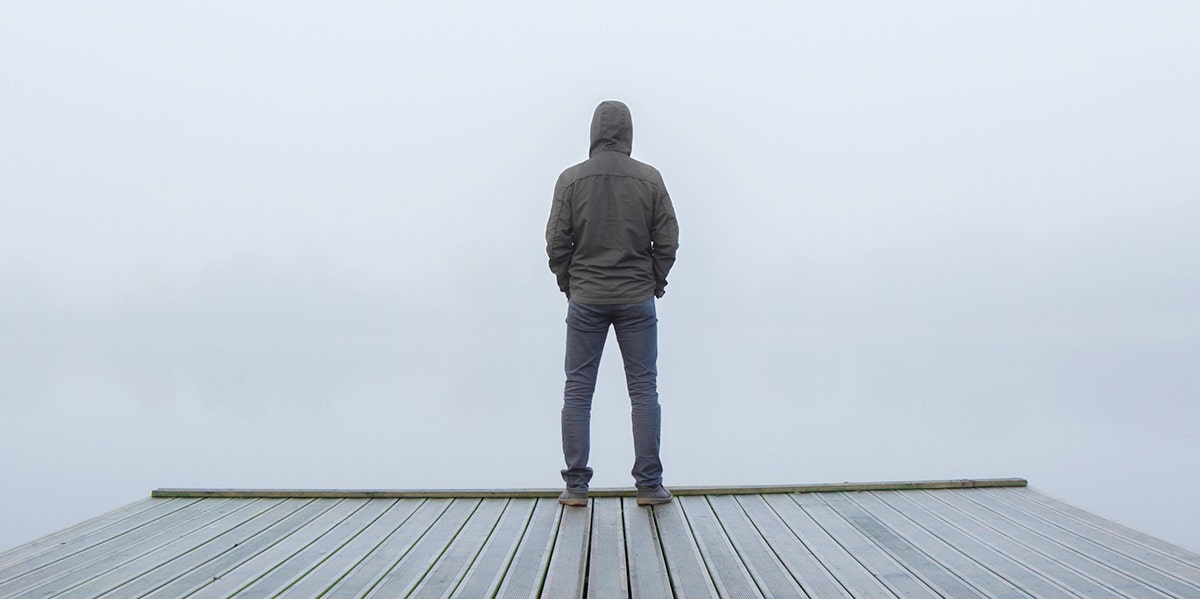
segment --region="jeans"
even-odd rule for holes
[[[628,391],[632,406],[632,422],[635,459],[631,473],[638,488],[655,488],[662,483],[662,467],[659,455],[660,445],[661,411],[657,391],[657,321],[654,299],[638,303],[605,305],[585,304],[571,301],[568,308],[565,368],[566,379],[561,417],[563,451],[567,468],[561,472],[568,489],[587,490],[593,471],[588,465],[590,445],[590,415],[598,368],[610,325],[614,326],[623,359]]]

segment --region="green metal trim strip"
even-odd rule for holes
[[[151,497],[157,498],[524,498],[557,497],[562,489],[502,489],[480,490],[458,489],[408,490],[269,489],[204,489],[167,488],[152,490]],[[701,486],[669,487],[676,496],[699,495],[733,495],[908,490],[924,490],[1028,486],[1024,478],[994,478],[990,479],[970,479],[850,483],[823,483],[800,485],[750,486]],[[637,491],[627,488],[602,488],[589,490],[590,497],[634,497]]]

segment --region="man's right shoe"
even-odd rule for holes
[[[561,493],[558,500],[560,504],[567,506],[586,507],[588,499],[587,491],[574,491],[568,488]]]
[[[673,496],[671,492],[661,485],[648,489],[638,488],[637,495],[636,504],[641,506],[666,504],[672,500]]]

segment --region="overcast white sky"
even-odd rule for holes
[[[9,2],[0,11],[0,444],[5,489],[2,549],[145,495],[153,486],[502,487],[557,485],[563,301],[545,264],[542,235],[558,171],[586,157],[588,124],[596,102],[620,98],[634,113],[634,156],[661,168],[682,224],[679,260],[659,309],[667,484],[732,484],[1023,476],[1043,490],[1200,551],[1200,527],[1192,512],[1200,447],[1200,236],[1200,4],[1181,2],[528,3]],[[628,411],[615,354],[605,362],[595,421],[597,485],[628,486]]]

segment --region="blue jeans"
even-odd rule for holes
[[[660,443],[661,412],[657,390],[657,321],[654,299],[638,303],[604,305],[588,304],[570,301],[566,321],[567,325],[564,403],[561,416],[563,452],[567,468],[561,471],[567,487],[573,490],[587,490],[593,471],[588,465],[590,445],[590,413],[598,368],[610,325],[614,326],[623,359],[628,391],[632,406],[632,423],[635,458],[632,473],[638,488],[654,488],[662,483],[662,467],[659,455]]]

